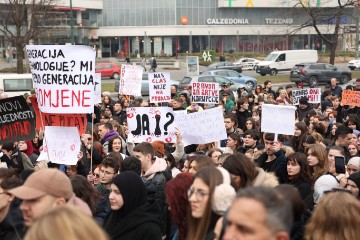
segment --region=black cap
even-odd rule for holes
[[[301,97],[299,100],[299,104],[302,104],[307,105],[308,103],[308,98],[305,96]]]

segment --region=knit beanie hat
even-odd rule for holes
[[[235,189],[230,185],[230,175],[228,171],[226,169],[222,168],[218,168],[218,170],[222,173],[223,179],[223,183],[219,185],[216,186],[214,190],[212,202],[212,209],[215,213],[219,215],[223,215],[226,210],[230,207],[236,195]]]
[[[360,157],[353,157],[348,161],[347,166],[352,165],[358,169],[356,170],[359,170],[360,172]]]
[[[360,172],[356,172],[352,174],[348,177],[348,180],[350,180],[354,182],[360,190]]]
[[[160,141],[153,141],[151,144],[152,146],[155,150],[156,151],[163,155],[164,155],[164,142]]]
[[[305,97],[301,97],[299,100],[299,104],[307,105],[308,103],[308,98],[304,96]]]
[[[324,192],[331,190],[334,188],[338,187],[338,183],[335,177],[329,174],[321,176],[317,179],[314,185],[314,191],[313,195],[314,201],[316,204],[320,201],[321,198],[324,194]]]

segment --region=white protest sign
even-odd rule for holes
[[[306,89],[292,90],[293,101],[293,105],[299,105],[299,101],[301,97],[305,97],[304,96],[308,98],[308,103],[320,103],[321,101],[321,88],[308,88],[310,89]]]
[[[176,142],[176,132],[174,120],[174,116],[172,108],[166,107],[138,107],[134,108],[127,108],[127,120],[130,138],[135,142],[145,142],[143,141],[152,142],[158,140],[163,141],[168,143],[172,142]]]
[[[93,113],[94,109],[93,105],[94,101],[95,50],[89,46],[77,45],[27,45],[26,50],[33,79],[34,84],[36,88],[36,94],[39,108],[41,112],[50,113]]]
[[[47,149],[50,161],[54,163],[60,164],[71,165],[76,165],[78,160],[77,157],[80,151],[80,145],[81,145],[79,133],[77,127],[65,127],[49,126],[45,126],[45,136],[47,145]]]
[[[196,103],[211,103],[218,104],[219,102],[219,83],[205,83],[193,82],[192,85],[192,98],[191,102]]]
[[[188,56],[186,57],[187,65],[187,75],[190,76],[199,75],[199,61],[198,56]]]
[[[165,102],[169,102],[171,99],[171,91],[170,78],[170,74],[168,73],[163,73],[160,72],[156,73],[150,73],[148,74],[149,84],[149,98],[151,103]]]
[[[119,90],[119,94],[131,95],[136,96],[141,96],[142,77],[143,71],[143,67],[139,66],[125,64],[121,64],[121,72]]]
[[[262,106],[261,127],[261,131],[264,132],[274,133],[277,134],[294,135],[295,127],[295,112],[296,108],[293,106],[274,105],[270,104],[263,104]]]
[[[42,152],[41,150],[40,153],[40,154],[36,161],[41,161],[46,160],[44,161],[49,161],[48,154],[48,150],[46,142],[47,142],[46,138],[43,138]]]
[[[99,103],[103,102],[101,100],[101,74],[99,73],[95,73],[95,76],[94,81],[95,79],[94,88],[94,103],[97,104],[95,103]]]
[[[227,137],[222,109],[219,107],[209,109],[199,112],[187,114],[182,114],[176,115],[175,121],[182,134],[184,145],[196,144],[203,144],[221,140],[222,139],[226,139]]]

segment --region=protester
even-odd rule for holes
[[[307,158],[305,154],[298,152],[294,152],[296,153],[290,154],[287,158],[287,168],[289,183],[295,187],[296,187],[300,194],[302,199],[305,201],[310,198],[311,198],[312,192],[312,179],[310,173],[309,164],[308,166]]]
[[[21,213],[19,208],[21,201],[7,192],[10,190],[21,185],[21,180],[17,173],[17,170],[11,169],[0,168],[0,239],[5,240],[21,240],[25,232],[24,221]]]
[[[179,173],[176,177],[169,181],[166,185],[165,191],[170,210],[172,220],[173,220],[177,228],[173,235],[172,239],[177,240],[181,240],[186,239],[187,233],[187,222],[185,217],[187,212],[188,206],[188,201],[187,192],[191,185],[193,181],[192,175],[185,173]]]
[[[226,240],[239,239],[243,239],[245,235],[249,239],[265,240],[269,239],[286,240],[290,239],[291,226],[293,221],[291,204],[289,200],[275,189],[260,187],[256,187],[254,188],[246,188],[238,192],[236,198],[232,204],[227,215],[226,220],[227,220],[225,233],[222,239]]]
[[[328,239],[333,240],[342,239],[347,240],[359,238],[358,226],[360,213],[360,202],[350,194],[342,192],[332,192],[323,197],[316,207],[310,220],[306,227],[305,238],[307,240],[319,240]],[[341,204],[338,203],[340,199]]]
[[[227,170],[230,174],[231,178],[231,183],[235,190],[237,191],[243,188],[253,186],[263,186],[274,187],[279,184],[277,178],[274,174],[266,172],[261,168],[257,167],[242,153],[234,154],[227,157],[223,164],[223,168]]]
[[[98,127],[98,132],[101,142],[101,143],[106,154],[108,153],[108,150],[109,140],[115,137],[119,137],[119,134],[115,131],[114,131],[112,126],[111,123],[101,123]]]
[[[353,173],[348,177],[347,182],[347,187],[346,187],[350,192],[351,190],[352,195],[356,197],[356,198],[360,200],[360,191],[359,193],[360,185],[360,173],[358,172],[354,173]]]
[[[24,201],[19,205],[24,218],[24,223],[26,227],[29,227],[46,212],[51,209],[64,205],[73,205],[79,208],[88,215],[91,215],[91,211],[88,205],[83,201],[75,196],[69,179],[65,174],[56,169],[44,169],[33,173],[27,178],[23,185],[10,190],[7,192]]]
[[[1,149],[3,154],[4,154],[1,161],[6,162],[8,168],[16,168],[20,170],[20,171],[27,170],[31,169],[31,171],[34,167],[29,158],[26,154],[20,151],[18,147],[16,147],[14,142],[10,142],[12,143],[6,143],[2,145]]]
[[[307,157],[308,165],[310,166],[310,170],[312,177],[312,181],[314,182],[321,176],[325,174],[329,171],[329,166],[327,157],[326,152],[326,148],[322,145],[318,143],[314,143],[316,144],[311,144],[307,149]]]
[[[54,240],[73,239],[102,240],[107,240],[109,239],[107,235],[103,229],[91,218],[78,209],[74,207],[68,206],[61,206],[51,210],[47,212],[36,221],[31,227],[25,236],[24,240],[46,240],[50,239]]]
[[[221,171],[214,167],[206,167],[197,172],[195,176],[192,184],[188,191],[188,196],[190,212],[188,215],[188,232],[187,239],[215,239],[214,229],[217,222],[225,211],[227,210],[235,196],[235,190],[230,185],[230,178],[227,179],[223,176]]]
[[[188,172],[193,175],[194,175],[200,170],[205,167],[212,166],[214,166],[214,164],[211,158],[207,156],[203,155],[194,155],[189,162],[189,170]]]
[[[159,219],[153,214],[154,210],[157,211],[158,206],[156,200],[148,201],[147,198],[147,192],[143,182],[138,175],[131,171],[126,171],[115,177],[111,185],[111,192],[109,196],[111,207],[111,212],[107,217],[104,224],[104,228],[108,233],[112,239],[122,239],[147,240],[145,239],[154,240],[160,240],[162,235],[161,234]]]
[[[265,152],[260,155],[256,160],[257,165],[261,168],[268,172],[274,172],[277,177],[278,177],[279,183],[286,183],[288,178],[287,174],[285,153],[281,148],[282,144],[278,141],[275,141],[275,134],[271,133],[264,133]]]
[[[217,148],[212,148],[209,152],[208,150],[207,156],[209,156],[213,161],[215,165],[215,166],[219,166],[219,156],[223,154],[223,151],[221,149]]]

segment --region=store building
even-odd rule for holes
[[[295,49],[312,48],[320,50],[327,47],[312,28],[303,29],[293,34],[294,28],[310,20],[302,8],[293,8],[294,0],[103,0],[103,10],[98,22],[100,27],[98,31],[100,46],[105,57],[116,56],[120,50],[122,55],[129,53],[134,54],[138,53],[148,55],[174,55],[178,52],[200,52],[205,49],[211,49],[220,52],[243,51],[268,51],[274,49]],[[340,20],[342,26],[354,25],[354,21],[351,16],[354,10],[353,6],[345,9],[345,13]],[[332,33],[335,19],[327,19],[320,28],[324,32]],[[321,7],[329,7],[329,1],[313,1]],[[348,37],[342,36],[345,40],[340,42],[339,47],[343,49],[347,48],[345,41]]]
[[[101,49],[103,57],[118,56],[124,57],[128,55],[155,56],[163,55],[170,56],[186,52],[200,52],[206,48],[220,52],[244,51],[257,52],[267,52],[272,50],[312,48],[325,51],[326,47],[313,28],[302,29],[294,33],[296,27],[310,20],[301,7],[292,7],[297,0],[72,0],[74,23],[74,29],[75,43],[90,45]],[[70,0],[60,0],[54,10],[54,19],[44,19],[43,26],[49,28],[40,36],[33,41],[37,44],[64,44],[70,42]],[[355,11],[355,7],[346,7],[340,19],[342,27],[350,29],[355,26],[355,21],[352,16]],[[355,41],[354,31],[348,34],[345,30],[341,35],[339,41],[339,50],[352,49]],[[320,26],[321,32],[331,34],[333,30],[335,19],[330,18],[323,21],[323,25]],[[320,8],[330,7],[338,1],[321,0],[309,1]],[[0,35],[0,48],[5,46],[4,40]]]

